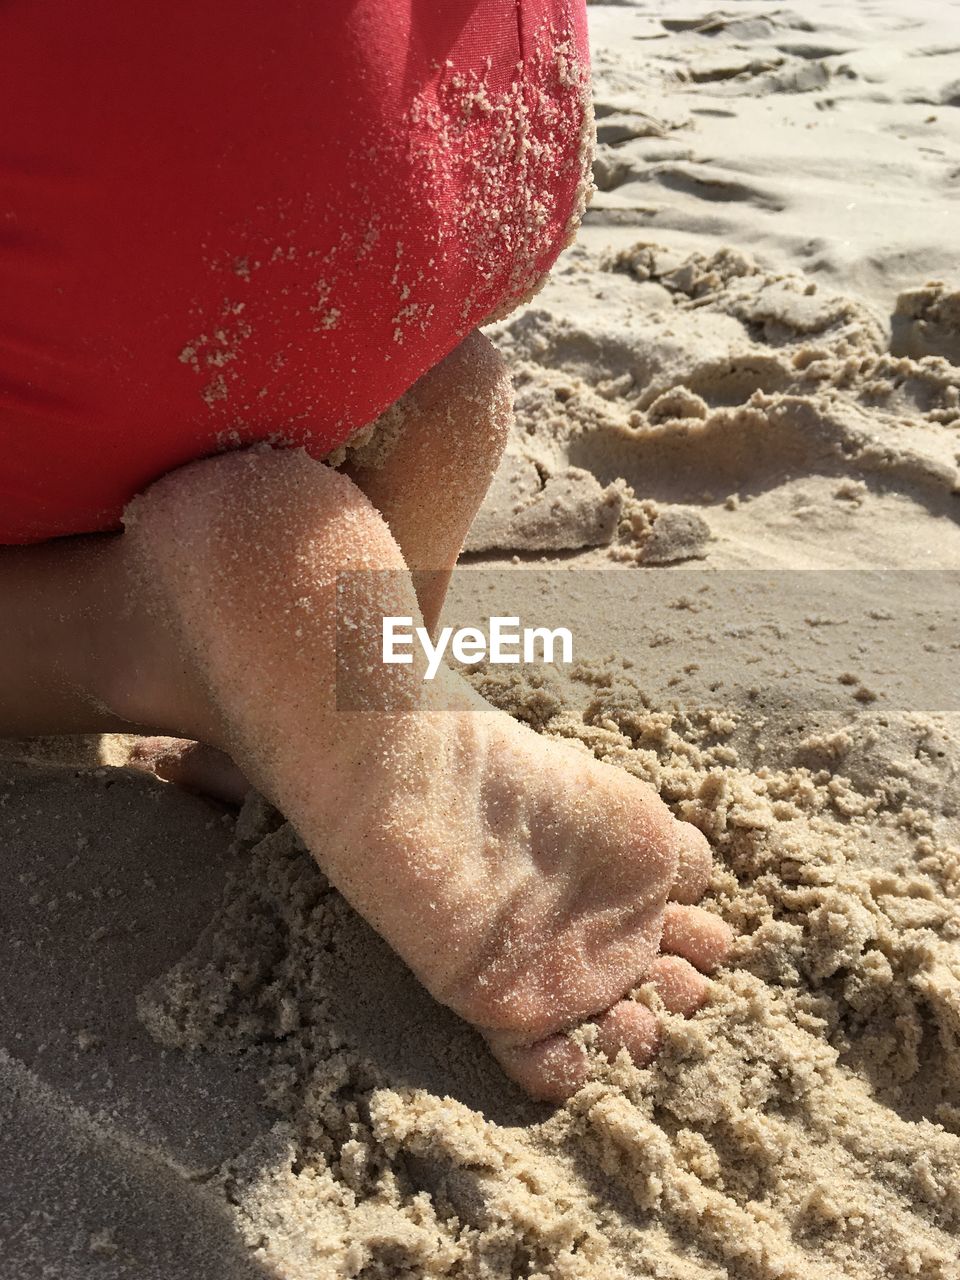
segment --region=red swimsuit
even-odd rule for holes
[[[587,51],[583,0],[167,0],[162,5],[124,0],[5,0],[0,18],[0,543],[116,528],[126,500],[156,477],[192,459],[258,440],[304,445],[321,457],[370,421],[489,315],[529,291],[563,248],[584,177]]]

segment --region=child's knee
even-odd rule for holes
[[[232,557],[241,569],[266,556],[275,558],[280,555],[301,566],[305,556],[332,572],[370,562],[381,568],[403,568],[402,556],[382,516],[348,477],[307,456],[306,451],[259,446],[203,459],[168,473],[131,501],[124,514],[125,535],[133,541],[166,548],[168,555],[179,556],[202,553],[204,546]]]
[[[417,413],[407,417],[422,424],[421,429],[431,433],[430,448],[454,455],[465,464],[474,459],[479,465],[497,462],[505,446],[512,418],[513,396],[511,380],[503,357],[494,345],[478,331],[474,331],[413,386],[402,400]]]
[[[437,369],[455,386],[457,399],[461,407],[469,410],[460,417],[464,428],[487,442],[499,452],[505,444],[513,414],[513,388],[507,365],[501,353],[485,335],[477,329],[466,337]]]

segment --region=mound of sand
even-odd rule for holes
[[[141,998],[141,1016],[164,1045],[226,1053],[265,1050],[264,1088],[282,1120],[260,1141],[216,1174],[248,1245],[282,1276],[350,1275],[581,1276],[956,1276],[955,1233],[960,1222],[960,993],[959,851],[939,834],[937,813],[957,814],[959,738],[923,716],[878,723],[867,714],[833,733],[807,736],[779,765],[757,768],[750,742],[755,714],[743,708],[646,709],[638,682],[610,667],[581,673],[573,688],[559,686],[543,731],[573,740],[660,787],[677,812],[706,831],[724,863],[713,884],[716,906],[741,932],[736,969],[721,977],[713,1004],[691,1021],[667,1017],[666,1047],[656,1067],[598,1066],[598,1078],[563,1112],[538,1116],[490,1078],[470,1030],[429,1012],[415,986],[326,883],[285,823],[252,798],[240,824],[250,855],[195,949]],[[543,684],[486,676],[479,678],[484,694],[513,713],[543,720]],[[392,1027],[372,1027],[392,1004]]]

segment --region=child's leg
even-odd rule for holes
[[[141,629],[128,626],[134,616],[128,609],[123,580],[122,539],[116,535],[87,535],[20,547],[0,546],[0,735],[14,737],[72,733],[129,732],[134,727],[117,712],[114,694],[118,679],[130,684],[136,680],[137,655],[133,645]]]
[[[347,472],[385,518],[410,568],[424,621],[432,631],[436,626],[451,574],[469,528],[497,469],[508,434],[513,400],[509,377],[502,357],[484,335],[474,332],[437,366],[421,378],[399,403],[400,434],[381,466],[347,468]]]

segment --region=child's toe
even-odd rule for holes
[[[712,868],[712,851],[705,837],[697,828],[686,822],[677,822],[677,844],[678,864],[669,896],[671,901],[686,904],[696,903],[704,894],[708,885]]]
[[[662,952],[682,957],[703,972],[710,973],[724,963],[732,945],[732,934],[728,926],[717,917],[695,906],[668,903],[665,912],[660,946]]]
[[[705,1003],[710,989],[709,981],[686,960],[677,955],[660,955],[644,976],[643,982],[652,984],[669,1012],[689,1016]]]
[[[495,1036],[489,1039],[490,1048],[506,1074],[537,1100],[560,1104],[577,1092],[590,1078],[589,1056],[583,1046],[561,1032],[529,1045],[503,1044]],[[621,1000],[604,1013],[590,1020],[597,1026],[596,1046],[611,1063],[624,1048],[635,1065],[641,1066],[651,1061],[659,1050],[660,1036],[657,1018],[646,1006],[630,1000]]]
[[[582,1047],[562,1033],[545,1038],[531,1045],[507,1045],[500,1043],[493,1036],[489,1041],[491,1051],[507,1075],[536,1100],[559,1104],[571,1097],[589,1079],[589,1064],[587,1054]]]
[[[609,1061],[613,1061],[622,1048],[626,1049],[635,1066],[642,1066],[652,1060],[659,1050],[660,1036],[657,1018],[646,1006],[630,1000],[622,1000],[595,1020],[598,1028],[598,1046]]]

